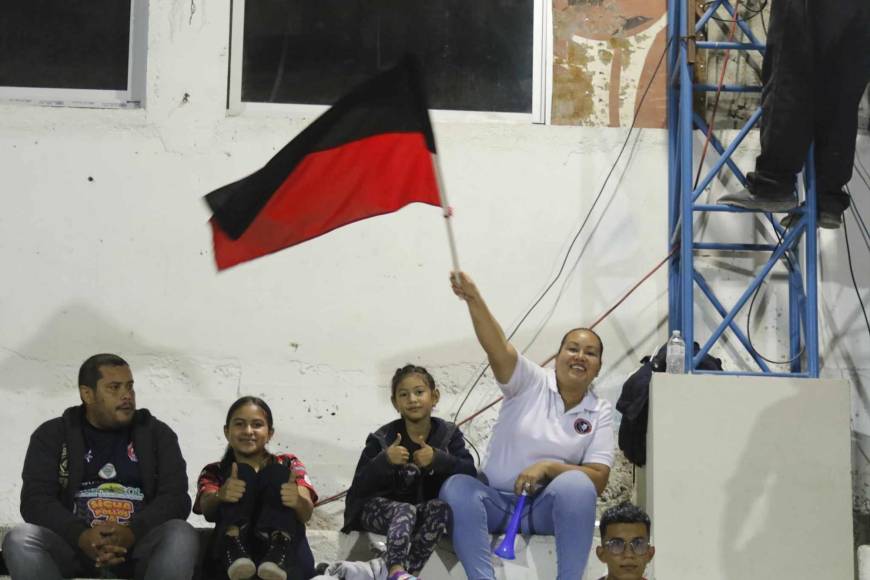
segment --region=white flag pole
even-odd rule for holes
[[[437,154],[431,154],[433,164],[435,171],[436,181],[446,226],[454,273],[460,271],[457,250],[451,222],[452,213],[452,208],[449,206],[445,189],[439,160]]]

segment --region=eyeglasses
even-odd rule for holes
[[[631,552],[637,555],[645,555],[649,549],[650,545],[648,540],[644,538],[636,538],[628,542],[621,538],[613,538],[603,544],[610,554],[619,555],[624,553],[627,545],[630,547]]]

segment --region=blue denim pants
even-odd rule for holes
[[[557,580],[579,580],[584,572],[593,539],[597,493],[593,484],[587,475],[579,471],[569,471],[560,475],[527,501],[522,516],[520,529],[523,534],[555,535],[557,558]],[[491,533],[503,533],[508,523],[517,498],[514,493],[499,491],[468,475],[454,475],[445,482],[439,495],[452,508],[452,525],[451,530],[453,546],[469,580],[495,580],[492,558]]]

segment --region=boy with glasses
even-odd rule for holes
[[[644,572],[647,565],[654,555],[655,549],[650,543],[650,532],[651,524],[649,516],[638,507],[627,501],[617,506],[607,509],[602,515],[599,526],[602,545],[596,548],[596,553],[599,560],[607,565],[608,574],[598,580],[644,580]]]

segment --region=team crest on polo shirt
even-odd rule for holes
[[[135,452],[135,450],[132,442],[130,442],[127,447],[127,455],[130,461],[133,462],[138,462],[138,458]]]
[[[576,432],[581,435],[587,435],[591,433],[593,428],[592,423],[588,420],[584,418],[579,418],[575,420],[574,425],[573,425]]]

